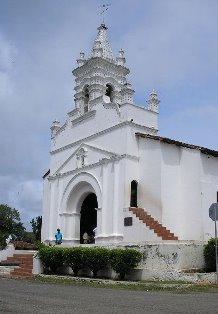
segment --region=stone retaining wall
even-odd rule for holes
[[[132,245],[128,244],[124,245],[110,245],[105,247],[111,248],[116,247],[125,247],[137,249],[143,253],[143,259],[136,269],[132,270],[132,272],[126,276],[126,279],[133,280],[183,280],[191,282],[216,282],[216,277],[214,273],[209,274],[200,272],[198,271],[203,269],[205,265],[204,261],[203,252],[204,242],[188,241],[184,242],[176,241],[165,241],[160,243],[146,243],[142,245]],[[33,274],[41,274],[43,270],[40,260],[35,256],[33,266]],[[116,278],[116,274],[112,271],[105,272],[101,272],[102,277]],[[72,271],[65,269],[65,273],[72,273]],[[91,246],[90,244],[85,246]],[[93,248],[95,245],[92,245]]]

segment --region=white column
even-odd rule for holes
[[[114,162],[114,178],[113,205],[113,236],[118,237],[123,236],[120,233],[122,221],[121,216],[122,212],[120,204],[120,189],[121,185],[120,178],[120,162],[119,160]]]
[[[49,240],[54,240],[56,229],[62,227],[58,224],[60,224],[60,219],[58,209],[59,191],[59,180],[58,178],[56,179],[51,181],[51,197],[50,216],[50,221],[49,236]]]
[[[96,239],[98,241],[99,238],[99,242],[104,241],[102,238],[106,237],[108,232],[107,224],[108,224],[107,218],[108,198],[108,164],[106,163],[104,163],[102,167],[102,207],[100,208],[98,208],[97,217],[97,221],[98,227]]]
[[[107,214],[108,196],[108,165],[107,163],[103,165],[103,180],[102,197],[102,234],[103,236],[107,235]]]
[[[63,243],[68,244],[79,243],[80,241],[80,213],[74,212],[72,213],[63,213],[61,214],[63,221],[63,230],[64,228],[63,235]]]
[[[50,206],[49,223],[49,239],[50,241],[54,239],[54,237],[56,230],[54,229],[53,220],[55,216],[56,218],[55,207],[55,183],[52,179],[52,181],[50,181],[50,196],[51,194],[50,202]]]

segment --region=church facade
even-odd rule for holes
[[[120,50],[115,59],[107,36],[107,27],[101,23],[90,56],[86,57],[82,51],[73,72],[75,79],[75,108],[69,112],[65,123],[61,125],[56,119],[51,126],[51,153],[50,169],[44,176],[42,241],[52,241],[57,228],[60,228],[63,234],[63,244],[70,245],[82,243],[111,244],[121,244],[172,241],[205,241],[213,236],[214,224],[207,213],[211,203],[217,202],[218,180],[218,152],[205,148],[162,137],[158,133],[159,101],[156,92],[152,91],[145,107],[136,105],[133,100],[134,91],[127,77],[129,70],[125,65],[124,50]]]

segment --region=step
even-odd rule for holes
[[[170,231],[165,228],[167,227],[163,227],[157,226],[154,228],[155,232],[159,233],[157,232],[165,232],[170,233]]]
[[[15,257],[13,256],[11,257],[7,257],[7,261],[14,261],[15,259]]]
[[[29,254],[23,253],[14,253],[14,256],[19,257],[30,257],[28,258],[33,257],[34,254],[32,253],[27,253]]]
[[[154,231],[155,234],[157,234],[157,236],[162,238],[162,240],[178,240],[178,238],[165,227],[151,216],[148,212],[141,208],[131,208],[130,206],[129,210],[133,212],[139,220],[143,222],[149,229]]]
[[[0,266],[0,275],[9,274],[11,274],[9,273],[15,269],[15,267],[11,266]]]
[[[14,261],[25,262],[29,262],[33,260],[33,257],[29,258],[30,257],[24,257],[12,256],[14,257],[9,257],[8,256],[7,261]]]
[[[18,266],[22,263],[21,262],[16,260],[12,260],[8,261],[9,260],[5,260],[0,262],[0,266]]]
[[[21,272],[22,271],[18,272],[13,271],[9,274],[12,276],[25,277],[29,277],[33,276],[32,272],[30,272],[32,273],[23,271]]]
[[[6,263],[14,264],[17,263],[16,265],[19,265],[19,267],[14,267],[7,272],[7,275],[9,272],[10,276],[25,277],[29,277],[34,275],[32,274],[33,268],[33,258],[34,252],[29,253],[23,252],[17,252],[19,253],[15,253],[12,257],[8,257]]]
[[[20,268],[15,268],[17,269],[13,269],[12,272],[12,273],[16,272],[14,273],[19,273],[17,272],[22,273],[23,272],[32,273],[32,269]]]
[[[33,266],[30,266],[26,265],[28,266],[24,265],[21,267],[19,268],[22,269],[31,270],[32,272]]]
[[[21,256],[23,255],[14,254],[13,257],[19,258],[20,260],[20,258],[25,259],[31,259],[34,257],[31,255],[25,255]]]

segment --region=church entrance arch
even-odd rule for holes
[[[97,226],[97,213],[96,209],[98,205],[96,194],[92,193],[91,193],[87,195],[82,204],[80,214],[80,243],[93,243],[96,241],[94,240],[95,232],[94,230]]]
[[[82,172],[74,176],[69,182],[66,187],[64,191],[63,196],[61,203],[62,212],[60,212],[60,216],[62,220],[62,230],[69,243],[84,243],[83,236],[85,232],[92,238],[92,241],[94,241],[93,236],[93,229],[98,228],[97,224],[99,219],[100,212],[95,210],[102,206],[102,194],[100,185],[96,177],[91,174],[86,172]]]

